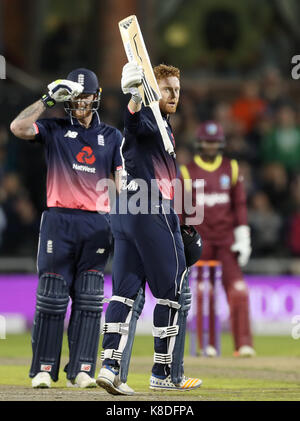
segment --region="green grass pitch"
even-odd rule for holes
[[[254,336],[254,344],[258,355],[253,358],[237,358],[232,356],[232,337],[227,333],[222,333],[222,356],[217,358],[191,357],[188,351],[189,344],[187,339],[185,357],[185,372],[187,376],[199,377],[204,381],[201,388],[187,393],[177,392],[160,393],[160,399],[178,399],[191,400],[245,400],[249,401],[268,400],[300,400],[300,340],[295,340],[288,336]],[[19,335],[8,335],[5,340],[0,340],[0,400],[9,399],[11,389],[19,388],[26,393],[33,393],[28,375],[31,353],[30,333]],[[158,400],[157,393],[149,390],[149,380],[153,356],[153,336],[137,335],[135,340],[128,383],[137,392],[136,399]],[[60,390],[67,391],[65,375],[63,367],[67,360],[68,352],[66,335],[64,335],[61,370],[59,381],[53,384],[52,392]],[[78,396],[80,391],[71,389]]]

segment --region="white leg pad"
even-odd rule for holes
[[[172,354],[168,354],[154,353],[154,363],[165,364],[171,364],[172,362]]]
[[[101,351],[101,359],[102,361],[106,359],[114,359],[118,361],[120,361],[122,356],[122,352],[118,350],[114,349],[107,349],[103,351]]]
[[[103,333],[117,333],[123,335],[128,335],[128,331],[129,323],[106,323],[103,325],[102,332]]]
[[[179,326],[177,325],[172,325],[174,326],[158,327],[153,326],[152,331],[153,336],[162,339],[169,337],[175,336],[177,335],[179,330]]]

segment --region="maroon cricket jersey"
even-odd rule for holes
[[[192,202],[194,207],[196,205],[203,206],[204,199],[204,215],[203,222],[195,227],[203,239],[217,245],[230,245],[234,242],[233,230],[236,226],[243,225],[247,225],[247,217],[246,196],[242,177],[239,173],[238,162],[218,155],[213,163],[209,163],[202,160],[200,155],[196,155],[188,165],[180,167],[182,179],[188,179],[192,180],[192,187],[190,182],[185,182],[185,188],[192,189]],[[199,179],[204,180],[204,193],[197,194],[195,187]],[[185,222],[184,210],[180,222]]]

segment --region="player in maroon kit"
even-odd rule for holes
[[[226,158],[222,156],[225,140],[222,126],[212,121],[208,121],[200,125],[197,132],[197,148],[198,152],[187,166],[181,166],[182,178],[192,180],[191,184],[185,182],[185,189],[192,189],[192,198],[193,206],[203,206],[203,194],[197,197],[195,180],[204,179],[204,215],[203,222],[195,227],[203,239],[202,260],[217,260],[222,263],[223,271],[223,284],[230,309],[231,326],[234,340],[234,356],[254,356],[255,352],[253,348],[249,317],[249,305],[247,286],[243,278],[241,267],[246,265],[251,254],[250,231],[247,220],[246,196],[237,161]],[[210,299],[210,339],[206,354],[210,356],[216,355],[213,321],[213,303],[211,290]],[[199,267],[198,279],[199,283],[198,308],[202,308],[202,296],[203,284],[201,278],[201,271]],[[202,328],[202,311],[198,312],[198,335],[201,348]],[[184,223],[187,216],[183,213],[182,218]]]

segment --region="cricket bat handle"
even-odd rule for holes
[[[162,117],[159,106],[159,102],[153,102],[149,104],[149,106],[153,113],[163,140],[164,146],[166,151],[175,158],[176,157],[173,145],[166,129],[165,123]]]

